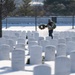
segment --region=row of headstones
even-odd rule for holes
[[[63,45],[64,43],[67,47],[67,51],[71,51],[71,50],[75,49],[75,37],[72,37],[72,39],[68,37],[69,38],[66,38],[54,39],[51,40],[50,37],[47,37],[46,40],[48,40],[50,45],[55,45],[56,46],[62,43]]]
[[[64,56],[60,56],[55,58],[55,63],[56,64],[55,66],[57,69],[54,70],[59,71],[59,72],[63,71],[63,73],[66,71],[67,73],[66,68],[69,69],[69,73],[71,68],[71,72],[75,72],[75,66],[74,66],[74,62],[75,62],[75,51],[74,52],[71,52],[71,57],[70,58],[68,58]],[[12,65],[12,68],[13,70],[23,70],[25,66],[25,51],[21,49],[19,49],[12,51],[12,60],[11,60],[12,62],[11,65]],[[31,53],[30,54],[32,55],[30,56],[30,64],[42,64],[42,48],[40,46],[34,46],[31,48],[31,51],[30,51]],[[70,67],[70,64],[71,64],[71,67]],[[53,58],[52,56],[49,59],[52,57]],[[61,75],[61,74],[58,74]],[[62,70],[60,71],[60,70]],[[61,57],[61,58],[60,58]],[[65,62],[64,62],[65,61]],[[62,68],[61,68],[62,67]],[[61,68],[61,69],[60,68]],[[65,74],[64,74],[65,75]],[[67,75],[67,74],[66,75]]]
[[[45,51],[45,56],[47,59],[50,58],[50,55],[53,56],[53,59],[55,57],[55,51],[57,51],[56,55],[57,54],[58,57],[59,55],[65,55],[66,56],[67,55],[67,52],[66,52],[66,45],[65,44],[59,44],[57,48],[55,46],[47,45],[46,41],[43,43],[47,45],[47,47],[45,45],[42,46],[42,50],[44,50]],[[10,51],[10,46],[8,45],[3,44],[3,45],[0,46],[0,53],[1,53],[1,58],[3,56],[4,57],[4,55],[2,55],[6,53],[7,56]],[[72,43],[72,42],[70,42],[68,50],[69,50],[69,55],[71,53],[71,51],[73,51],[75,49],[75,44]],[[31,46],[33,46],[33,45],[38,45],[38,43],[37,42],[33,42],[33,41],[31,42],[31,46],[29,47],[29,53],[31,49]],[[21,48],[24,49],[25,46],[24,45],[21,45],[21,44],[17,45],[17,48]],[[46,48],[44,49],[44,48]],[[4,53],[2,54],[2,53]],[[13,49],[14,50],[14,49]],[[5,52],[4,52],[5,51]]]
[[[75,56],[75,51],[71,53],[71,59],[64,56],[60,56],[55,59],[55,68],[54,73],[55,71],[54,75],[70,75],[71,73],[75,73],[75,67],[74,62],[75,58],[74,60]],[[39,65],[35,67],[34,66],[33,75],[51,75],[51,70],[50,66],[49,66],[46,64],[41,64],[43,65]]]
[[[18,37],[17,38],[15,41],[14,36],[12,38],[8,38],[11,36],[6,37],[8,36],[4,35],[1,39],[0,37],[0,42],[1,40],[0,45],[2,44],[6,44],[10,45],[11,49],[14,49],[12,48],[16,46],[17,48],[17,44],[18,44],[22,45],[25,50],[25,46],[27,42],[25,38],[26,37],[22,38],[22,36]],[[38,32],[33,32],[33,34],[32,34],[28,32],[27,36],[29,37],[28,40],[33,40],[32,39],[32,37],[35,38],[35,41],[38,40],[39,34]],[[32,36],[31,37],[31,35],[32,35]],[[5,37],[5,38],[4,39],[4,37]],[[29,38],[30,38],[31,39],[29,39]],[[18,45],[18,47],[19,47],[19,46]]]
[[[25,42],[24,42],[24,39],[18,39],[19,40],[19,43],[24,43],[19,45],[19,46],[17,46],[18,48],[19,46],[22,45],[25,50],[25,45],[24,44]],[[55,45],[57,44],[57,40],[55,40],[53,39],[51,43],[51,40],[50,40],[51,44],[54,44]],[[38,36],[39,36],[38,33],[36,34],[37,35],[36,37],[37,37],[38,40],[38,45],[40,40],[41,41],[40,38],[43,38],[43,37],[39,37],[39,39],[38,39]],[[44,42],[43,44],[41,44],[43,46],[43,50],[45,49],[45,45],[43,46],[43,44],[46,44],[47,45],[47,43]],[[30,39],[29,39],[30,42],[32,40],[33,41],[34,39],[30,37]],[[12,45],[11,43],[9,44],[11,46],[11,49],[12,49],[12,46],[11,45]],[[56,42],[53,43],[53,40],[56,41]],[[73,47],[70,47],[73,48]],[[72,45],[72,46],[74,46]],[[47,40],[48,40],[48,39]],[[62,39],[61,39],[62,40]],[[11,40],[10,41],[11,41]],[[64,42],[64,41],[63,42]]]
[[[70,59],[66,57],[62,56],[58,57],[57,57],[55,61],[55,64],[54,75],[70,75],[72,70],[73,73],[74,72],[75,72],[74,68],[71,68],[71,66]],[[38,65],[34,67],[33,71],[33,75],[52,75],[51,71],[51,67],[49,65],[45,64],[40,64],[42,65]]]
[[[0,45],[0,59],[4,59],[2,60],[7,59],[5,60],[9,59],[10,47],[9,45],[3,44],[4,45]],[[53,46],[47,46],[46,49],[45,53],[46,55],[44,55],[48,58],[47,59],[51,57],[47,55],[50,55],[54,58],[55,58],[55,47]],[[34,55],[33,56],[35,55],[32,53],[37,53],[34,51],[33,52],[33,47],[30,47],[30,55]],[[40,47],[38,44],[37,46],[34,50],[37,50],[38,51],[36,52],[43,53],[39,51],[38,46]],[[15,51],[17,48],[23,49],[23,47],[21,47],[18,45],[19,47],[18,46],[15,50],[14,48]],[[36,43],[35,45],[33,45],[35,48]],[[42,51],[42,46],[41,49]],[[13,51],[13,50],[12,50],[12,51]]]
[[[67,56],[67,52],[66,52],[66,45],[65,44],[59,44],[57,48],[55,46],[52,45],[48,45],[45,47],[45,51],[44,52],[45,52],[45,60],[54,60],[55,59],[55,54],[56,56],[60,56],[61,55]],[[36,54],[37,54],[37,57],[35,58],[36,61],[36,58],[39,59],[39,54],[43,53],[39,51],[39,47],[41,47],[41,50],[43,50],[43,47],[42,46],[40,46],[35,43],[32,46],[29,47],[29,53],[30,53],[30,55],[32,57],[36,56]],[[10,46],[8,45],[3,44],[3,45],[0,46],[0,59],[6,59],[6,58],[9,58]],[[20,47],[20,45],[18,45],[19,47],[16,48],[16,49],[13,49],[16,50],[17,48],[20,48],[23,49],[23,47]],[[74,49],[73,50],[70,50],[70,53],[69,54],[71,53],[71,51],[74,51]],[[35,45],[37,46],[35,47]],[[32,49],[35,48],[35,49]],[[36,53],[39,53],[39,54]],[[35,50],[33,51],[33,50]],[[56,51],[58,51],[56,52]],[[72,45],[72,44],[71,45]],[[71,48],[70,48],[71,49]],[[57,50],[56,49],[57,49]],[[12,50],[13,51],[13,50]],[[35,54],[35,55],[34,55]],[[5,56],[6,55],[6,56]],[[33,60],[32,60],[33,61]]]
[[[75,49],[75,42],[73,41],[69,41],[66,43],[64,43],[64,39],[58,39],[60,40],[59,44],[58,41],[55,39],[51,39],[49,44],[49,40],[44,40],[44,38],[43,37],[39,37],[39,38],[38,42],[31,40],[33,41],[29,41],[28,46],[29,51],[31,47],[31,46],[35,45],[39,45],[42,46],[42,52],[43,52],[46,50],[46,46],[51,45],[55,47],[56,47],[57,56],[58,55],[66,55],[71,54],[69,53]],[[50,45],[50,43],[51,43],[51,44]]]
[[[45,39],[49,41],[50,45],[52,44],[53,45],[57,46],[57,44],[63,43],[64,44],[68,45],[68,43],[75,42],[75,35],[72,34],[75,34],[75,32],[66,32],[66,31],[65,32],[57,32],[56,34],[54,34],[54,38],[52,39],[48,35]],[[61,38],[60,35],[61,35]],[[58,34],[57,34],[58,33]],[[72,36],[71,36],[72,35]],[[73,43],[72,44],[73,44]]]
[[[28,32],[24,31],[22,32],[20,31],[4,31],[3,34],[3,38],[4,36],[7,40],[7,38],[11,38],[14,39],[11,37],[15,37],[16,40],[19,36],[20,37],[26,39],[26,38],[33,37],[36,39],[38,35],[39,37],[39,33],[36,31],[26,31]],[[12,34],[12,35],[11,36],[11,34]]]
[[[19,40],[19,43],[17,44],[14,43],[14,41],[12,39],[7,39],[7,40],[6,39],[0,38],[0,42],[1,43],[0,46],[7,46],[8,45],[10,46],[10,51],[14,50],[15,48],[22,48],[25,49],[25,44],[24,43],[25,43],[25,40],[24,39],[18,39]],[[20,42],[21,41],[21,42]],[[1,42],[2,42],[2,43]]]
[[[16,31],[16,32],[13,33],[17,36],[17,38],[20,37],[22,38],[22,36],[24,37],[25,40],[26,35],[29,39],[28,40],[33,40],[31,38],[35,38],[35,40],[38,40],[39,34],[38,32],[32,31],[32,32],[28,31],[27,33],[24,31],[24,32],[22,32],[24,34],[20,36],[21,32]],[[65,35],[65,36],[67,36],[67,35],[65,35],[66,34],[66,32],[59,32],[59,33],[57,32],[56,34],[54,34],[54,39],[62,38]],[[69,33],[73,33],[73,32],[68,32],[68,35],[69,35]],[[62,37],[60,37],[60,34],[63,35]],[[5,38],[6,36],[4,35]],[[13,37],[14,38],[14,36]],[[11,31],[12,32],[12,31]],[[58,33],[58,34],[57,33]],[[7,35],[7,34],[6,35]],[[17,35],[18,35],[18,36]],[[72,37],[72,36],[71,37]],[[8,37],[7,37],[8,38]],[[67,37],[66,37],[67,38]],[[48,40],[48,39],[47,40]]]
[[[22,38],[18,38],[17,41],[17,45],[16,42],[15,43],[13,39],[8,39],[10,38],[6,39],[2,37],[1,39],[0,37],[0,45],[4,44],[9,45],[10,45],[11,49],[21,46],[20,45],[24,46],[23,47],[24,50],[25,48],[26,43],[25,45],[26,41],[26,40]],[[19,45],[20,46],[18,46],[18,45]],[[11,50],[11,51],[12,51],[13,50]]]
[[[71,53],[71,59],[64,56],[59,56],[59,57],[56,57],[56,59],[55,59],[55,75],[69,75],[71,72],[75,72],[75,66],[74,66],[74,62],[75,62],[74,60],[75,59],[75,51]],[[25,51],[24,50],[15,50],[12,52],[12,68],[13,70],[24,70],[24,67],[25,67]],[[34,75],[38,75],[38,74],[40,75],[43,74],[43,75],[51,75],[51,69],[49,68],[49,66],[44,66],[44,65],[40,66],[34,68],[34,71],[33,71],[34,72]],[[30,58],[30,62],[32,62],[33,65],[33,61],[36,61],[35,63],[37,64],[42,64],[41,59],[33,60],[34,57],[33,58],[32,57]],[[42,51],[40,47],[38,48],[39,49],[39,51]],[[33,47],[33,50],[36,49]],[[38,52],[37,54],[39,54]],[[41,54],[40,54],[41,57]],[[36,56],[38,56],[36,55]],[[32,61],[33,60],[33,61]],[[38,62],[38,63],[37,63]]]
[[[14,66],[13,69],[16,69]],[[35,51],[31,52],[33,53]],[[23,65],[21,66],[25,67]],[[14,63],[16,64],[17,62]],[[23,64],[23,62],[21,63]],[[32,54],[32,55],[33,55],[34,54]],[[13,58],[12,57],[12,59],[13,59]],[[18,64],[17,66],[18,67]],[[16,65],[15,65],[15,66],[16,66]],[[18,68],[17,68],[17,69],[18,69]]]
[[[50,41],[53,41],[60,43],[67,43],[69,41],[75,41],[75,36],[70,37],[66,37],[62,38],[64,37],[58,38],[60,37],[54,37],[53,40],[52,40],[48,35],[45,39],[49,41],[50,42],[52,43],[49,44],[53,43]]]
[[[71,60],[68,61],[66,62],[67,59],[66,60],[60,59],[60,62],[55,60],[55,62],[57,62],[57,64],[56,65],[58,64],[58,66],[56,66],[57,67],[55,71],[55,75],[69,75],[70,74],[70,72],[75,72],[75,67],[73,66],[74,65],[74,61],[73,60],[74,60],[75,56],[74,54],[75,54],[75,51],[74,52],[71,52]],[[34,72],[34,75],[38,75],[38,74],[41,75],[43,73],[43,75],[45,74],[42,70],[42,73],[40,72],[41,70],[40,69],[41,67],[37,68],[34,70],[35,72]],[[65,45],[63,45],[62,50],[63,52],[60,53],[60,52],[58,54],[60,55],[61,53],[66,56],[66,54],[64,54],[65,52],[64,51],[65,48],[64,47],[65,47]],[[48,49],[48,54],[47,54],[48,58],[50,59],[49,55],[50,56],[49,52],[50,52],[49,49]],[[65,62],[66,62],[66,67],[67,67],[67,69],[65,68],[64,67],[63,64],[60,63],[64,63],[65,66]],[[34,55],[35,52],[35,48],[34,51],[32,52],[32,57]],[[59,47],[59,51],[61,49],[61,46]],[[51,58],[53,56],[54,53],[53,54],[51,53],[52,55],[51,55]],[[50,75],[50,71],[48,72],[49,74]],[[33,57],[36,60],[36,58],[35,57]],[[70,63],[71,63],[71,67],[70,67]],[[60,69],[60,67],[62,67],[62,69]],[[70,69],[72,70],[70,71]],[[43,68],[42,69],[44,70]],[[48,48],[50,48],[48,47]],[[57,68],[59,68],[57,69]],[[51,49],[52,50],[52,49]],[[46,50],[47,51],[47,50]],[[31,54],[31,53],[30,53]],[[73,54],[73,55],[72,54]],[[46,58],[45,58],[46,59]],[[32,60],[33,61],[33,60]],[[63,61],[63,62],[62,62]],[[64,62],[65,61],[65,62]],[[70,61],[71,61],[71,62]],[[58,63],[59,62],[59,63]],[[62,66],[63,66],[63,67]],[[47,72],[46,73],[47,73]]]
[[[63,31],[59,32],[57,31],[53,33],[55,39],[56,38],[65,38],[70,37],[68,38],[75,37],[75,32],[73,31]]]
[[[33,37],[34,36],[36,40],[38,39],[39,36],[39,33],[34,31],[33,32],[28,31],[27,34],[26,34],[26,32],[23,33],[23,35],[20,36],[21,37],[23,36],[25,39],[26,35],[30,38],[30,37]],[[14,32],[15,33],[15,35],[18,35],[18,32],[16,31],[16,32]],[[4,35],[4,37],[9,38]],[[57,35],[58,37],[59,35]],[[15,38],[13,37],[13,38]],[[65,33],[65,32],[64,33]],[[54,35],[55,36],[55,35]],[[19,37],[19,36],[18,36]],[[56,38],[56,37],[55,38]]]
[[[16,45],[12,39],[10,39],[0,38],[0,46],[4,46],[7,45],[5,46],[9,45],[10,47],[10,51],[14,50],[16,48],[21,48],[25,49],[26,45],[25,44],[25,40],[21,38],[18,38],[18,43]]]
[[[54,39],[53,40],[50,40],[51,44],[49,44],[49,40],[44,40],[44,38],[43,37],[39,37],[38,42],[39,45],[43,46],[43,49],[46,45],[55,45],[56,46],[58,43],[57,43],[58,41]],[[13,40],[10,39],[7,40],[7,44],[10,45],[11,48],[13,48],[13,46],[15,46],[14,42],[13,42]],[[24,44],[25,47],[25,40],[20,38],[18,39],[18,45],[19,43]],[[60,42],[59,43],[63,43],[64,41],[63,40],[65,39],[58,39],[62,41]],[[72,43],[73,41],[70,41],[67,44],[70,44],[71,43],[74,44],[74,43]],[[36,41],[34,39],[30,39],[30,41]],[[39,44],[39,42],[41,42],[41,44]],[[1,39],[1,40],[4,40],[4,39]],[[72,47],[73,49],[74,47]],[[71,45],[74,46],[74,45]],[[4,43],[5,44],[5,42]],[[52,41],[52,42],[51,41]],[[63,42],[62,42],[63,41]],[[2,44],[3,44],[3,43]],[[34,44],[34,43],[33,43]],[[64,43],[65,44],[65,43]]]

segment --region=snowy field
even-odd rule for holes
[[[27,59],[29,56],[28,54],[27,56],[27,51],[25,51],[25,69],[22,71],[13,71],[11,68],[11,52],[10,55],[10,60],[0,60],[0,75],[33,75],[33,70],[36,65],[30,65],[26,64],[27,60]],[[19,27],[15,26],[16,27],[10,27],[6,29],[6,28],[1,29],[4,31],[27,31],[25,32],[30,31],[35,31],[35,27],[32,26],[28,27],[30,26],[26,27],[17,26]],[[75,29],[71,29],[73,28],[70,26],[57,26],[57,27],[55,30],[54,28],[54,33],[57,32],[55,33],[64,32],[70,31],[71,32],[75,32]],[[37,26],[37,31],[39,34],[39,36],[43,36],[45,39],[48,35],[48,31],[47,28],[43,30],[40,30]],[[51,68],[51,75],[54,75],[54,71],[55,65],[54,67],[55,63],[54,61],[45,61],[44,63],[49,65]],[[70,75],[75,75],[75,73],[71,73]],[[12,35],[12,34],[11,33],[11,35]],[[61,68],[60,67],[60,69],[61,69]]]

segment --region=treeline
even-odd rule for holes
[[[50,15],[75,15],[75,0],[45,0],[44,3],[44,10],[49,13],[45,14],[48,15],[46,14]]]
[[[51,15],[56,16],[60,16],[58,15],[63,16],[63,15],[66,16],[70,16],[75,15],[75,0],[44,0],[43,4],[45,5],[40,6],[42,5],[35,6],[30,4],[31,0],[23,0],[23,3],[18,7],[17,8],[14,0],[3,0],[2,5],[2,17],[11,16],[36,16],[34,15],[41,16],[53,16]]]

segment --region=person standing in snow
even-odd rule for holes
[[[57,28],[56,27],[55,23],[50,19],[48,19],[48,23],[47,24],[49,36],[51,37],[52,40],[53,38],[53,34],[52,36],[53,30],[53,29]]]

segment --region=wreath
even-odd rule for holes
[[[55,29],[56,28],[56,24],[54,23],[53,22],[52,26],[50,26],[43,24],[38,26],[40,30],[41,29],[42,30],[46,28],[47,26],[49,30]]]
[[[46,25],[42,24],[43,25],[39,25],[39,29],[41,29],[41,30],[46,28]]]

